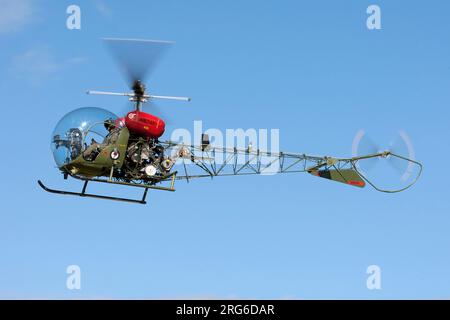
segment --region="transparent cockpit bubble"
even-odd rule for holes
[[[94,141],[98,143],[102,143],[104,139],[109,133],[105,125],[108,120],[115,120],[119,118],[113,113],[105,109],[93,107],[84,107],[72,111],[66,114],[57,124],[51,136],[51,148],[56,165],[60,167],[68,163],[76,158]]]

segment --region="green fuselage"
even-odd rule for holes
[[[78,175],[87,177],[106,176],[110,175],[111,168],[118,169],[122,167],[126,154],[127,147],[130,134],[126,127],[122,127],[116,140],[110,143],[100,144],[99,147],[100,150],[98,155],[91,161],[87,159],[83,152],[70,162],[60,167],[60,170],[71,175]],[[110,155],[114,152],[120,153],[117,159],[113,159]]]

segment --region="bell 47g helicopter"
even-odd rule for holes
[[[96,91],[88,91],[88,94],[96,94],[122,96],[128,97],[134,104],[134,110],[120,118],[105,109],[95,108],[80,108],[68,113],[59,121],[52,135],[51,146],[56,164],[66,180],[69,177],[83,181],[83,186],[81,192],[57,190],[49,188],[39,179],[38,184],[46,191],[53,193],[145,204],[148,189],[175,191],[174,185],[177,180],[189,180],[197,178],[220,176],[306,172],[312,175],[360,188],[370,185],[378,191],[392,193],[404,191],[416,183],[422,172],[422,164],[416,161],[389,151],[375,151],[365,155],[343,158],[280,152],[272,152],[255,149],[250,145],[243,149],[214,146],[210,144],[208,135],[203,134],[199,143],[190,145],[178,142],[160,140],[165,130],[165,123],[163,119],[142,111],[143,104],[154,99],[166,99],[184,101],[191,101],[186,97],[161,96],[149,94],[143,82],[144,76],[152,70],[156,62],[172,43],[165,41],[108,38],[103,41],[110,48],[129,81],[132,91],[128,93],[120,93]],[[409,175],[414,171],[411,181],[402,183],[402,187],[391,189],[380,188],[366,176],[359,163],[373,159],[393,159],[404,162]],[[144,194],[138,199],[125,198],[89,193],[87,191],[88,183],[101,183],[141,188]]]

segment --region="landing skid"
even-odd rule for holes
[[[169,191],[175,191],[174,186],[175,174],[173,174],[171,178],[171,183],[169,187],[156,186],[152,185],[140,184],[107,180],[99,179],[92,179],[84,178],[77,176],[70,176],[76,179],[84,181],[83,187],[81,192],[77,192],[61,190],[52,189],[45,186],[41,180],[38,181],[39,186],[44,190],[50,193],[64,195],[77,196],[91,198],[110,200],[132,203],[146,204],[146,197],[149,189],[153,189]],[[130,186],[143,188],[144,190],[143,194],[141,199],[136,199],[116,197],[96,194],[87,193],[86,190],[89,182],[98,182],[111,184],[120,185]]]

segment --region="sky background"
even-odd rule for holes
[[[383,299],[402,298],[450,299],[450,219],[449,174],[444,164],[450,157],[449,145],[450,59],[450,1],[204,1],[100,1],[0,0],[0,96],[2,115],[2,143],[0,197],[0,298],[90,298],[156,298]],[[280,147],[285,151],[323,155],[350,156],[355,135],[361,128],[383,147],[403,129],[411,139],[417,158],[425,164],[424,176],[417,185],[402,194],[386,195],[370,189],[360,190],[305,175],[230,177],[178,183],[176,193],[150,192],[147,206],[47,194],[36,185],[39,178],[52,188],[81,189],[79,182],[64,181],[55,166],[49,144],[54,126],[63,115],[78,107],[102,107],[121,114],[126,103],[121,98],[85,95],[87,89],[119,91],[127,90],[125,82],[100,40],[103,36],[171,40],[177,42],[147,83],[154,93],[193,97],[191,103],[159,102],[170,122],[166,138],[175,127],[193,130],[193,120],[202,120],[205,128],[280,129]],[[366,268],[371,265],[381,266],[382,290],[369,291],[366,286]],[[81,267],[81,291],[71,291],[66,288],[66,267],[75,264]],[[66,8],[73,3],[81,7],[81,30],[66,29]],[[368,5],[379,4],[382,14],[382,30],[367,30]],[[96,188],[91,190],[132,196],[131,190]]]

